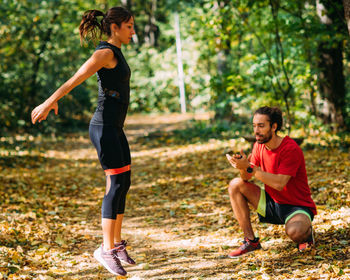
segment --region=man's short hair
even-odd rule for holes
[[[254,115],[258,114],[267,115],[269,118],[271,128],[273,124],[276,123],[277,125],[277,127],[276,132],[280,130],[282,128],[283,122],[282,112],[279,108],[275,107],[271,107],[266,106],[262,107],[261,107],[255,111]]]

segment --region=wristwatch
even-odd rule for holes
[[[247,167],[246,171],[251,174],[252,172],[253,174],[253,167],[254,167],[252,164],[248,167]]]

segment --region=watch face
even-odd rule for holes
[[[252,173],[253,172],[253,168],[249,166],[247,169],[248,174],[249,173]]]

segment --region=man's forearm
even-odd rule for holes
[[[289,180],[291,176],[287,175],[279,174],[274,174],[262,171],[259,167],[255,166],[253,170],[253,175],[259,180],[265,184],[279,191],[283,190],[284,186],[285,187]]]
[[[251,179],[252,178],[252,174],[247,172],[248,171],[240,169],[239,171],[240,173],[240,177],[245,181],[247,181]]]
[[[240,157],[233,157],[226,155],[229,161],[233,167],[238,169],[240,173],[240,177],[245,181],[249,180],[253,175],[259,180],[264,183],[279,191],[281,191],[288,182],[291,176],[287,175],[279,174],[274,174],[262,171],[259,166],[254,166],[254,164],[250,163],[246,156],[242,152]],[[248,168],[252,168],[251,172],[247,172]]]

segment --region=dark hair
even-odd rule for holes
[[[276,133],[282,128],[283,122],[282,112],[279,108],[275,107],[271,107],[266,106],[262,107],[261,107],[255,111],[254,115],[258,114],[267,115],[269,118],[271,128],[274,123],[276,123],[277,124]]]
[[[89,10],[85,12],[82,18],[79,28],[80,37],[81,43],[90,35],[90,40],[101,39],[102,34],[106,34],[107,36],[111,36],[111,32],[110,25],[113,23],[117,24],[118,27],[121,27],[122,22],[128,22],[133,15],[130,11],[125,8],[121,7],[113,7],[108,10],[105,15],[102,11],[96,10]],[[96,18],[101,17],[103,18],[100,21]]]

